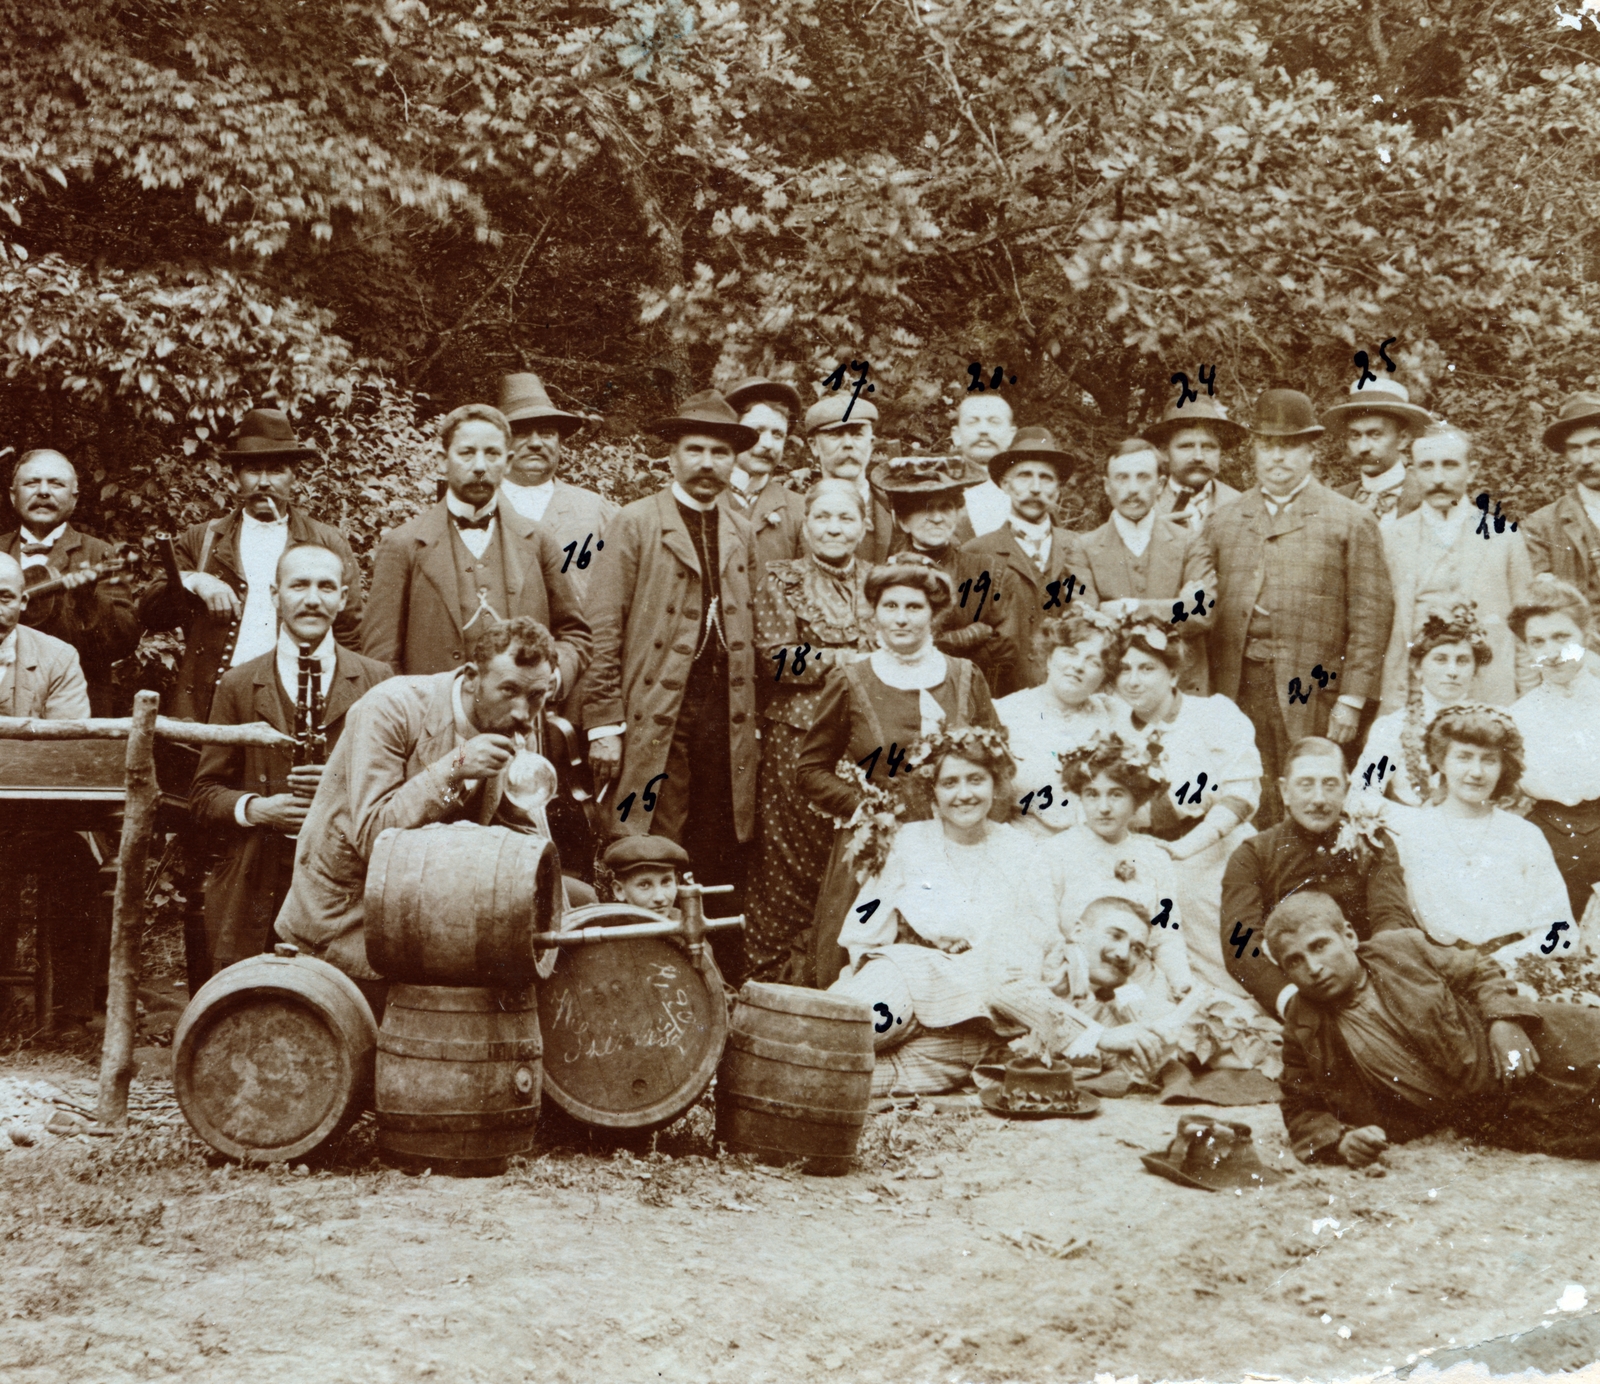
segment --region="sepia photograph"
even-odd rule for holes
[[[0,16],[0,1380],[22,1384],[403,1384],[1106,1384],[1600,1377],[1600,983],[1600,0],[256,0],[6,0]]]

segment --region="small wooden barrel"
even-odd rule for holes
[[[548,1045],[543,1090],[556,1104],[582,1123],[606,1129],[648,1131],[674,1122],[703,1095],[716,1071],[729,1026],[721,976],[711,962],[703,975],[681,947],[664,938],[635,938],[561,949],[553,974],[538,989],[539,1014]],[[661,916],[627,904],[603,903],[577,908],[565,915],[563,929],[662,921]]]
[[[731,1149],[774,1163],[800,1162],[803,1171],[829,1176],[849,1172],[868,1110],[874,1061],[872,1015],[865,1004],[811,989],[750,981],[742,988],[734,1007],[726,1053],[716,1076],[717,1139]]]
[[[550,840],[498,827],[459,822],[412,829],[388,828],[379,835],[369,863],[365,889],[365,936],[369,964],[388,981],[416,985],[521,987],[536,977],[532,933],[557,928],[566,903],[558,852]]]
[[[539,1021],[532,990],[397,985],[391,986],[377,1044],[375,1100],[380,1153],[387,1161],[414,1172],[430,1167],[437,1173],[456,1176],[497,1175],[505,1171],[511,1155],[529,1152],[534,1143],[540,1088],[541,1044]]]
[[[370,1103],[377,1029],[368,1003],[350,977],[325,962],[298,954],[294,946],[280,943],[275,954],[251,957],[222,970],[202,987],[183,1012],[174,1035],[173,1083],[179,1105],[195,1132],[216,1150],[247,1162],[272,1163],[302,1157],[349,1126]]]

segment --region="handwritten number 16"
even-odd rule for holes
[[[656,784],[670,776],[665,772],[652,777],[644,787],[642,795],[644,808],[648,811],[654,811],[657,805],[657,794],[653,791]],[[621,820],[626,822],[635,800],[636,794],[630,793],[617,804]]]
[[[581,551],[578,551],[579,546],[576,540],[565,545],[562,550],[567,554],[560,571],[566,573],[576,554],[577,565],[580,570],[587,569],[593,558],[588,545],[595,535],[591,533],[586,535],[582,543]],[[594,545],[597,552],[604,547],[603,540],[597,540]]]

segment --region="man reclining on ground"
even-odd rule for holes
[[[1275,962],[1299,989],[1286,1006],[1282,1111],[1295,1154],[1304,1161],[1341,1160],[1356,1168],[1375,1161],[1387,1147],[1451,1125],[1463,1135],[1514,1149],[1567,1157],[1600,1158],[1600,1012],[1574,1005],[1523,1000],[1499,966],[1468,946],[1441,946],[1413,928],[1382,932],[1361,943],[1333,899],[1310,891],[1293,894],[1266,921],[1266,941]]]

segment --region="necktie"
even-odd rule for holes
[[[1380,519],[1397,508],[1399,496],[1398,487],[1384,490],[1362,492],[1361,500]]]
[[[453,515],[456,525],[462,529],[468,529],[487,530],[495,516],[495,511],[491,510],[488,514],[476,519],[466,517],[459,515]]]
[[[53,544],[42,542],[23,542],[22,547],[22,556],[48,555],[53,551]]]

